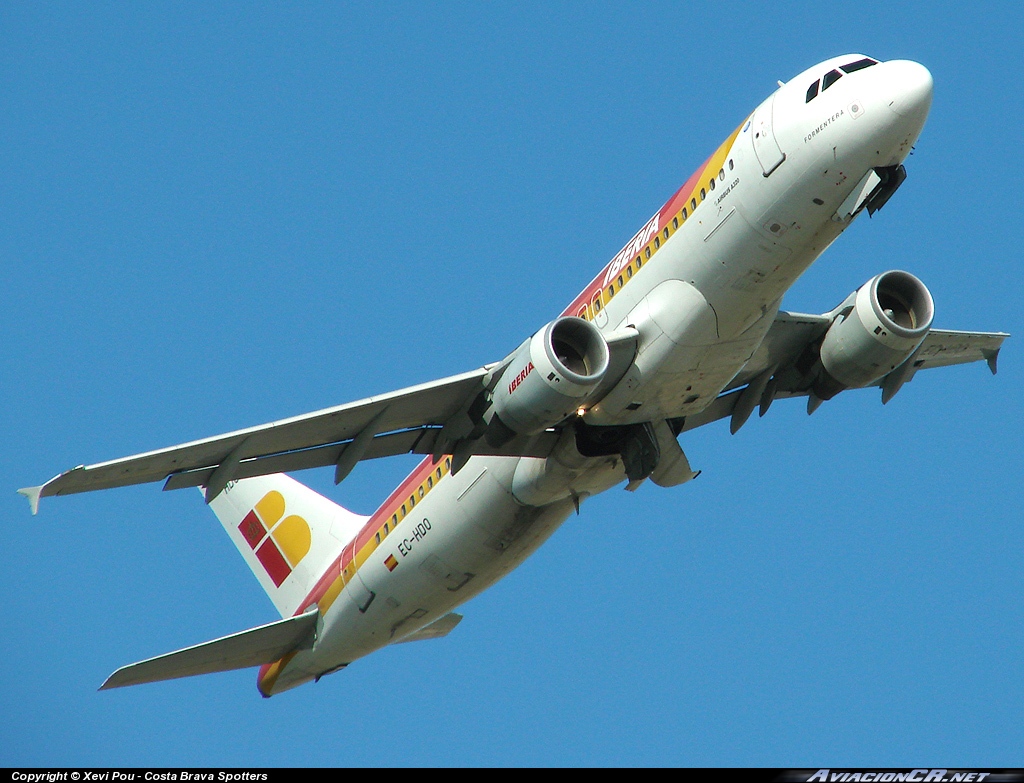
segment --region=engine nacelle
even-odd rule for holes
[[[580,407],[600,384],[608,368],[610,355],[608,345],[598,328],[586,320],[575,317],[563,317],[549,323],[521,346],[499,380],[492,397],[493,414],[486,432],[486,438],[491,445],[499,446],[516,435],[538,432],[560,422]]]
[[[922,343],[929,331],[934,313],[933,299],[925,285],[915,276],[903,271],[889,271],[873,278],[851,295],[824,337],[820,351],[823,372],[815,384],[814,393],[822,399],[828,399],[844,389],[868,386],[878,381],[906,361]]]

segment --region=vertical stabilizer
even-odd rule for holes
[[[232,481],[209,504],[283,618],[293,615],[316,582],[363,525],[367,518],[350,512],[283,473]]]

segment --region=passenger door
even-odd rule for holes
[[[770,98],[760,105],[753,114],[749,130],[755,154],[762,168],[763,174],[766,178],[777,169],[785,159],[785,155],[781,149],[775,137],[773,124],[774,104],[778,94],[773,94]]]

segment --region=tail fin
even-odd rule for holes
[[[239,480],[231,483],[210,502],[210,506],[283,618],[292,616],[328,567],[368,519],[347,510],[286,475],[276,474]]]

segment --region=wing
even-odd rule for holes
[[[338,484],[360,460],[410,453],[435,456],[451,454],[454,473],[473,455],[548,457],[560,436],[554,428],[512,438],[496,446],[483,437],[487,424],[483,415],[491,403],[490,393],[518,352],[514,352],[502,361],[459,375],[303,415],[184,444],[101,463],[73,468],[41,485],[17,490],[28,498],[33,515],[37,512],[40,498],[166,480],[164,490],[204,486],[207,503],[219,494],[231,480],[333,465]],[[625,372],[634,357],[638,338],[637,330],[628,328],[607,336],[610,358],[606,381],[610,387]]]
[[[979,333],[932,329],[914,359],[914,370],[947,366],[985,360],[994,374],[997,368],[997,359],[1002,343],[1009,335],[1004,333]]]
[[[450,445],[471,428],[470,408],[504,368],[503,362],[455,376],[299,416],[167,448],[69,470],[38,487],[18,490],[29,498],[34,514],[40,498],[166,480],[165,489],[206,486],[208,500],[217,495],[230,480],[335,464],[337,482],[360,460],[409,453],[431,454]],[[476,443],[474,453],[515,454],[547,457],[554,440],[547,432],[528,438],[518,438],[499,449],[488,450],[485,442]]]
[[[481,436],[481,406],[487,406],[487,396],[512,358],[459,375],[327,409],[176,446],[68,470],[40,486],[21,489],[36,514],[39,498],[166,480],[164,489],[204,486],[208,502],[234,479],[334,465],[336,482],[340,482],[358,461],[412,452],[427,455],[454,454],[453,463],[463,463],[471,454],[547,457],[558,440],[558,430],[547,430],[528,436],[518,436],[494,448]],[[669,421],[676,434],[730,416],[732,432],[736,432],[759,403],[763,415],[776,397],[808,396],[821,366],[816,352],[834,316],[780,312],[757,352],[713,404],[697,414]],[[932,329],[913,357],[876,384],[882,387],[884,403],[920,369],[986,360],[994,373],[998,352],[1008,334],[963,332]],[[637,344],[634,330],[610,342],[628,365]],[[616,367],[615,380],[624,368]]]
[[[760,406],[762,416],[775,398],[809,396],[820,367],[817,350],[833,319],[833,314],[815,315],[780,311],[764,340],[749,362],[716,400],[701,413],[671,421],[677,431],[689,430],[726,417],[732,417],[731,429],[734,433],[743,425],[754,408]],[[991,371],[996,372],[998,352],[1009,334],[931,329],[920,347],[907,362],[874,384],[882,389],[882,398],[885,403],[920,370],[986,360]]]

